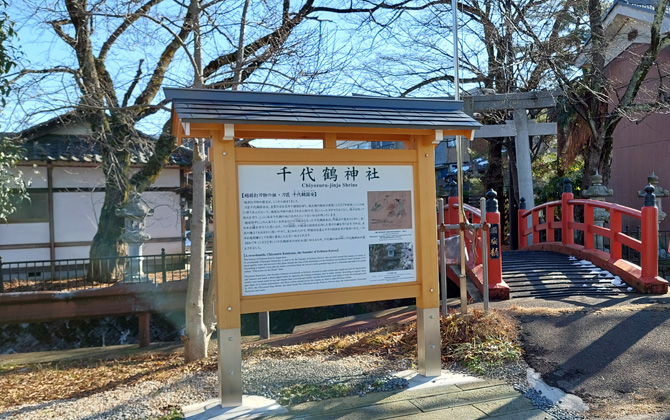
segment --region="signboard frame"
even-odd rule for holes
[[[252,127],[226,125],[226,130],[211,131],[207,137],[213,138],[210,153],[212,163],[215,224],[215,271],[217,282],[217,310],[219,334],[219,371],[221,406],[236,406],[241,404],[242,396],[241,357],[241,314],[404,298],[416,298],[417,316],[419,373],[426,376],[439,376],[441,368],[441,354],[439,318],[439,290],[436,237],[434,146],[443,139],[443,130],[415,129],[382,129],[351,128],[279,127],[262,126]],[[238,165],[280,165],[407,165],[413,167],[416,282],[252,296],[242,296]],[[268,137],[270,131],[273,138],[323,138],[324,149],[260,149],[235,147],[234,138]],[[336,148],[337,140],[402,141],[405,150],[353,150]]]

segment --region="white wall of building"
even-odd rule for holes
[[[47,188],[47,172],[46,167],[41,166],[23,165],[15,168],[10,169],[11,173],[21,172],[21,179],[27,184],[29,188]]]
[[[49,223],[8,223],[0,222],[0,245],[23,244],[49,244]],[[2,251],[0,251],[0,255],[2,255]]]
[[[53,196],[54,218],[54,238],[56,243],[69,242],[91,241],[97,229],[100,211],[102,207],[104,196],[104,192],[56,192]]]
[[[55,166],[52,171],[53,177],[53,188],[104,188],[105,182],[104,176],[101,168],[89,167]]]
[[[34,248],[30,249],[8,249],[0,251],[0,255],[2,258],[3,263],[14,262],[33,261],[37,261],[50,260],[50,253],[49,248]]]
[[[100,213],[104,199],[104,178],[101,167],[67,166],[58,164],[52,168],[54,225],[55,259],[88,258],[89,246],[81,244],[91,242],[96,232]],[[146,219],[147,231],[155,242],[144,244],[144,255],[159,254],[164,247],[167,253],[182,253],[182,241],[160,241],[161,238],[167,239],[182,238],[181,204],[179,195],[172,191],[149,191],[141,194],[147,205],[154,210],[154,215]],[[0,223],[0,245],[5,249],[0,249],[0,255],[5,262],[20,261],[46,260],[50,259],[49,248],[11,249],[11,245],[49,244],[49,223]],[[31,179],[31,188],[47,188],[47,170],[45,166],[26,166],[20,168],[26,178]],[[167,188],[176,188],[180,186],[180,168],[166,168],[159,177],[152,187]],[[66,188],[69,191],[58,191]]]

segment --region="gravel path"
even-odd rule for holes
[[[46,419],[71,420],[123,420],[150,419],[166,414],[172,408],[203,402],[218,396],[218,372],[212,371],[185,375],[173,378],[166,382],[146,381],[130,386],[122,386],[115,389],[79,399],[63,400],[14,407],[0,414],[0,419],[40,420]],[[388,377],[388,372],[406,369],[408,361],[391,363],[384,359],[371,356],[360,356],[341,358],[318,356],[286,359],[252,358],[244,361],[243,366],[244,390],[245,394],[262,395],[276,399],[281,388],[297,384],[372,384],[376,380],[392,388],[404,385]]]

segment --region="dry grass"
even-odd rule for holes
[[[598,419],[613,419],[625,416],[629,416],[651,414],[670,411],[670,392],[666,389],[642,389],[625,398],[613,400],[602,400],[588,401],[590,406],[589,414],[589,418]]]
[[[517,358],[521,353],[517,338],[518,325],[515,319],[501,312],[493,312],[487,316],[483,311],[474,310],[472,314],[464,317],[456,313],[452,313],[441,319],[442,358],[444,362],[461,362],[478,371],[480,363],[495,363]],[[361,354],[374,355],[392,360],[400,358],[416,358],[416,346],[417,340],[416,321],[402,326],[380,328],[370,331],[319,340],[314,342],[280,347],[250,346],[245,349],[244,356],[279,357],[292,357],[319,354],[337,355],[342,357]]]

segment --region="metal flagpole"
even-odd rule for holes
[[[462,169],[463,165],[462,156],[462,136],[458,135],[456,139],[457,167],[458,203],[460,246],[461,255],[460,256],[460,268],[459,281],[461,308],[461,314],[467,314],[467,298],[465,258],[466,254],[465,245],[465,220],[463,208],[463,174]],[[460,100],[459,60],[458,35],[457,6],[457,0],[452,0],[453,28],[453,37],[454,51],[453,55],[454,69],[454,87],[455,91],[454,100]]]

